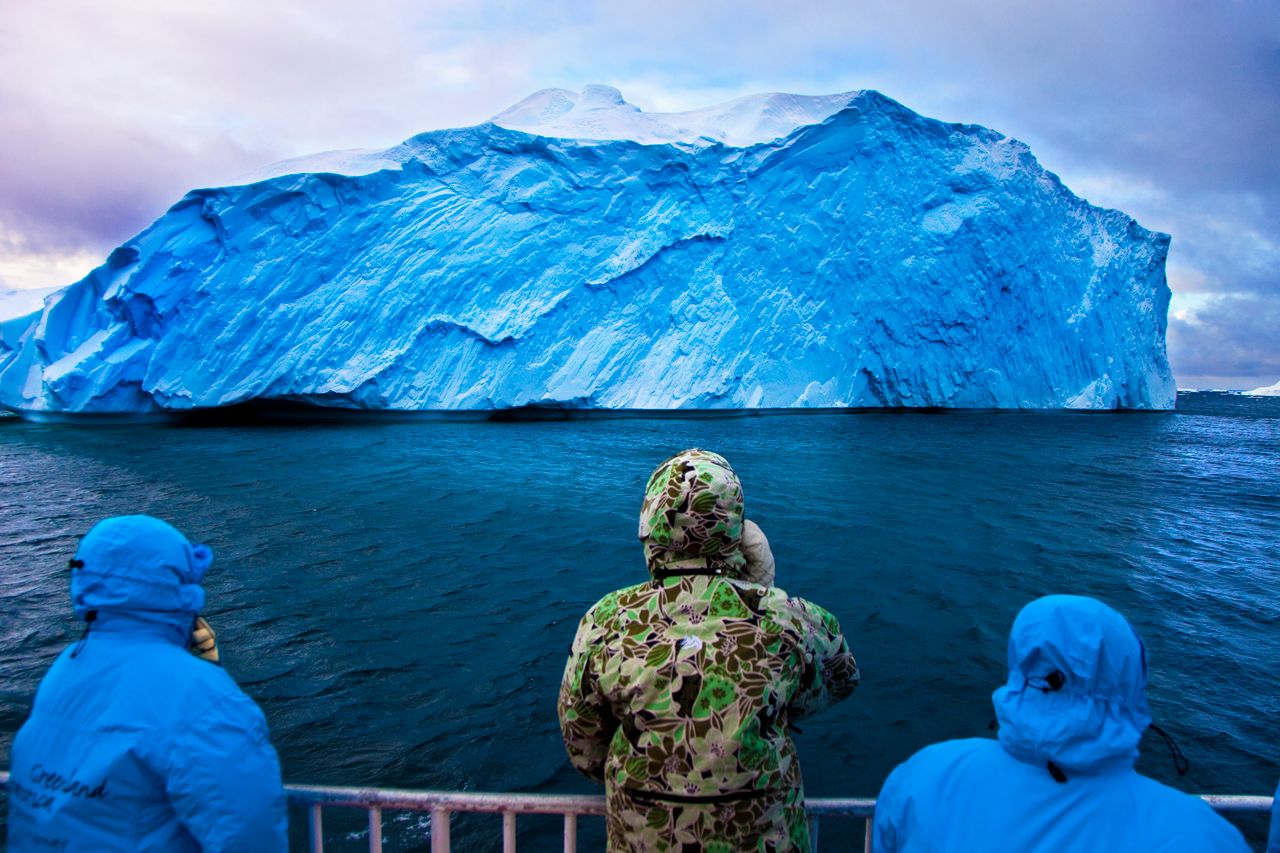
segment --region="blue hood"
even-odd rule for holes
[[[195,614],[204,606],[205,594],[200,583],[212,561],[212,553],[208,546],[191,544],[180,532],[166,522],[144,515],[111,517],[100,522],[81,540],[72,569],[71,592],[74,611],[81,620],[91,611],[115,613],[184,614]]]
[[[999,725],[999,740],[1005,750],[1016,759],[1044,767],[1051,761],[1070,776],[1072,772],[1090,774],[1133,765],[1138,755],[1138,744],[1151,719],[1145,693],[1147,665],[1143,642],[1122,615],[1096,599],[1057,595],[1040,598],[1024,607],[1016,619],[1008,640],[1008,682],[993,693],[993,702]],[[1053,689],[1057,672],[1062,674],[1061,688]]]

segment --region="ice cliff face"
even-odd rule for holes
[[[28,414],[179,411],[269,399],[366,410],[488,409],[536,405],[622,409],[833,407],[1171,408],[1176,394],[1165,353],[1167,236],[1146,231],[1123,213],[1089,206],[1038,164],[1024,145],[987,129],[927,120],[874,91],[815,98],[768,94],[686,114],[645,114],[604,86],[539,92],[480,127],[425,133],[385,152],[340,152],[285,164],[277,175],[247,185],[193,191],[84,279],[50,298],[41,312],[0,324],[0,405]]]

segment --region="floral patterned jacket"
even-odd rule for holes
[[[808,849],[801,774],[788,725],[850,695],[859,682],[859,670],[834,617],[820,607],[779,590],[723,576],[693,574],[656,579],[608,594],[589,610],[580,623],[562,681],[558,705],[562,734],[573,766],[607,785],[609,850],[715,851]]]

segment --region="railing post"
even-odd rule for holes
[[[430,826],[431,838],[431,847],[432,853],[450,853],[450,811],[440,807],[431,809],[431,822]]]
[[[564,818],[564,853],[576,853],[577,817],[577,813],[567,812]]]
[[[816,850],[818,845],[819,825],[819,817],[815,814],[811,814],[809,820],[809,830],[810,840],[809,838],[810,849]]]
[[[516,853],[516,813],[509,811],[502,812],[503,822],[503,849],[504,853]]]
[[[323,834],[322,827],[321,806],[317,804],[309,806],[309,827],[310,847],[311,853],[323,853]]]
[[[871,853],[873,840],[873,817],[868,816],[864,820],[864,853]]]
[[[368,810],[369,836],[369,849],[370,853],[382,853],[382,845],[381,808],[377,806],[370,806]]]

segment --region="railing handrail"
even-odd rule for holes
[[[1263,812],[1268,811],[1273,807],[1273,796],[1241,795],[1225,795],[1199,794],[1198,796],[1218,812]]]
[[[503,812],[602,815],[606,812],[604,795],[579,795],[544,793],[509,793],[445,791],[421,789],[366,788],[343,786],[291,785],[284,786],[290,803],[298,805],[342,806],[363,808],[374,806],[389,809],[421,811],[439,808],[459,812]],[[813,813],[866,817],[874,814],[875,798],[806,798],[806,808]]]
[[[326,786],[289,784],[284,787],[290,804],[367,808],[371,806],[410,811],[426,811],[436,808],[461,812],[502,812],[604,815],[606,799],[601,795],[582,795],[543,793],[503,793],[346,786]],[[805,803],[809,811],[820,814],[866,817],[874,814],[875,798],[806,798]],[[1218,812],[1263,812],[1272,808],[1272,796],[1200,794],[1198,796]],[[0,770],[0,786],[7,785],[10,773]]]
[[[604,797],[593,795],[495,793],[467,791],[447,791],[420,789],[368,788],[340,786],[290,785],[284,787],[290,803],[297,805],[344,806],[364,808],[376,806],[386,809],[423,811],[441,808],[453,812],[497,812],[544,813],[601,815],[605,813]]]
[[[432,851],[449,851],[449,815],[454,812],[490,813],[503,815],[503,851],[515,851],[515,815],[520,814],[556,814],[564,816],[564,850],[576,851],[576,817],[582,815],[600,816],[605,814],[605,796],[546,793],[504,793],[292,784],[284,786],[288,803],[308,809],[312,851],[323,851],[322,808],[341,807],[365,809],[369,816],[369,849],[377,853],[382,849],[382,811],[387,810],[431,812]],[[816,835],[818,817],[837,816],[859,818],[864,821],[865,851],[871,848],[871,825],[876,803],[875,798],[805,798],[812,832]],[[1199,794],[1200,798],[1218,812],[1245,813],[1270,811],[1273,801],[1271,796]],[[0,786],[6,786],[10,773],[0,770]]]
[[[363,808],[373,806],[389,809],[420,811],[442,808],[449,811],[468,812],[571,813],[585,815],[602,815],[606,812],[604,795],[579,795],[544,793],[506,793],[417,789],[371,788],[340,786],[291,785],[284,786],[290,802],[299,805],[343,806]],[[867,817],[874,813],[876,798],[805,798],[806,810],[817,814]],[[1258,812],[1272,808],[1272,796],[1199,794],[1200,798],[1218,812]]]

